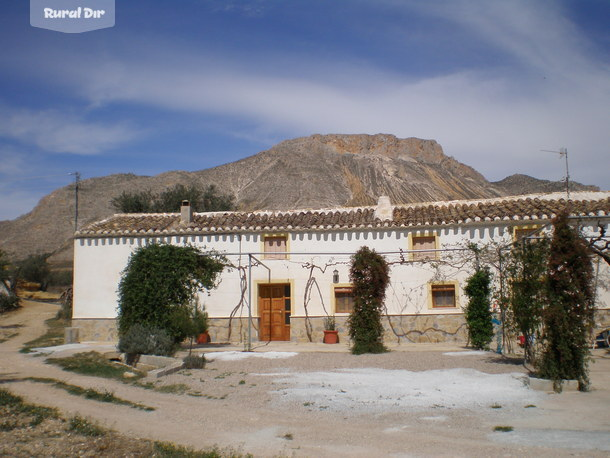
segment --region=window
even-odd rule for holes
[[[353,286],[334,286],[335,309],[335,313],[352,313],[354,305]]]
[[[456,285],[452,283],[451,284],[447,283],[448,284],[431,284],[430,287],[431,298],[432,308],[457,308],[456,297]]]
[[[287,259],[287,236],[264,236],[264,247],[265,259]]]
[[[437,239],[436,235],[425,235],[423,236],[412,236],[411,241],[411,250],[435,250],[437,247]],[[421,251],[417,252],[412,252],[412,261],[434,260],[438,259],[437,252],[433,251]]]
[[[539,226],[531,226],[527,227],[514,227],[513,230],[513,240],[516,241],[520,240],[525,237],[532,235],[539,229]]]

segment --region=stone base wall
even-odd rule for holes
[[[382,321],[385,331],[384,338],[385,342],[430,343],[444,342],[459,343],[466,343],[467,337],[467,331],[463,314],[457,315],[416,315],[383,317]],[[240,344],[248,341],[248,318],[209,318],[209,334],[213,343],[229,343]],[[85,341],[114,342],[118,341],[117,323],[115,319],[72,319],[72,327],[79,328],[79,341]],[[291,342],[310,342],[310,335],[312,342],[323,342],[324,317],[292,317],[291,322]],[[340,341],[345,342],[349,340],[347,324],[347,316],[337,316],[335,319]],[[253,318],[252,341],[258,341],[258,318]],[[610,311],[604,315],[610,327]],[[305,321],[309,323],[308,328]]]
[[[466,344],[468,339],[468,332],[464,315],[462,314],[439,314],[435,315],[400,315],[384,317],[383,322],[385,330],[384,338],[386,342],[421,343],[453,343]]]
[[[225,318],[208,318],[209,328],[209,333],[212,343],[224,343],[228,342],[235,343],[244,343],[248,341],[248,319],[238,317],[233,319]],[[253,324],[251,331],[253,341],[258,341],[258,318],[253,318],[252,322]]]
[[[437,315],[409,315],[385,316],[381,320],[385,330],[384,341],[389,342],[420,343],[458,343],[465,344],[467,340],[467,329],[464,314],[439,314]],[[229,327],[229,318],[209,318],[209,333],[213,343],[243,343],[248,341],[248,318],[233,318]],[[117,323],[115,319],[72,319],[72,327],[79,328],[79,341],[117,342],[118,338]],[[324,317],[311,317],[307,320],[310,324],[308,333],[305,317],[291,317],[291,342],[309,342],[311,337],[311,342],[323,342]],[[610,328],[610,309],[598,309],[595,313],[595,329],[599,332]],[[347,316],[337,316],[335,319],[340,341],[344,342],[348,340]],[[252,329],[252,341],[258,341],[258,319],[254,317]]]
[[[93,341],[100,342],[118,342],[118,336],[117,319],[72,319],[72,328],[79,328],[78,335],[81,342]]]
[[[382,317],[382,323],[384,327],[384,341],[389,342],[418,343],[436,343],[440,342],[467,343],[467,330],[464,315],[460,314],[451,315],[445,314],[443,315],[416,315],[386,316]],[[324,317],[311,317],[307,320],[310,324],[310,331],[308,336],[305,317],[291,317],[291,340],[298,342],[309,342],[309,334],[313,342],[323,342]],[[335,319],[340,341],[344,342],[349,340],[347,322],[347,316],[337,317]]]
[[[383,317],[382,322],[385,330],[384,337],[385,342],[426,343],[448,342],[455,343],[467,343],[467,332],[464,317],[460,315],[427,315],[401,316]],[[248,330],[247,319],[233,319],[231,325],[231,334],[229,339],[229,320],[225,318],[210,319],[210,335],[213,342],[220,342],[243,343],[248,341]],[[324,317],[293,317],[291,319],[291,342],[323,342]],[[347,316],[337,316],[335,319],[340,341],[345,342],[349,340],[347,322]],[[252,341],[258,341],[258,318],[253,318]]]

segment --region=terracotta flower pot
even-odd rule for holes
[[[339,343],[338,331],[334,330],[324,330],[324,334],[323,343],[328,344],[335,344]]]
[[[204,333],[199,334],[196,341],[198,345],[199,344],[204,344],[212,342],[208,332],[204,332]]]

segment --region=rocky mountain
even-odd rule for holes
[[[313,208],[375,204],[379,195],[389,195],[393,203],[401,203],[490,197],[560,190],[563,184],[517,175],[492,184],[475,170],[446,155],[436,141],[413,138],[399,139],[392,135],[373,135],[316,135],[284,141],[268,150],[235,162],[195,172],[173,171],[150,177],[121,174],[83,180],[79,188],[79,227],[113,214],[110,200],[124,191],[130,192],[147,189],[158,192],[177,184],[215,184],[222,192],[234,195],[238,208],[243,210]],[[0,247],[18,259],[34,253],[55,252],[50,261],[57,265],[70,265],[72,257],[72,236],[74,228],[74,185],[58,189],[43,198],[31,212],[11,221],[0,221]],[[597,189],[574,184],[574,189]]]
[[[501,190],[504,195],[516,195],[523,194],[523,189],[527,189],[529,193],[540,193],[563,192],[566,190],[565,181],[553,181],[536,179],[527,175],[519,174],[515,174],[501,180],[492,183],[497,189]],[[575,182],[570,182],[570,191],[600,191],[598,186],[585,185]]]

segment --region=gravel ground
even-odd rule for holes
[[[256,357],[236,359],[210,354],[211,360],[204,370],[184,370],[170,376],[147,380],[154,389],[146,389],[115,381],[70,374],[43,363],[45,359],[16,353],[20,343],[44,316],[44,305],[36,306],[20,319],[26,326],[1,346],[0,370],[8,388],[32,402],[57,407],[68,416],[79,414],[130,436],[172,442],[200,449],[212,446],[231,447],[261,456],[606,456],[610,450],[610,418],[607,407],[610,399],[610,361],[604,352],[598,352],[591,373],[594,389],[591,393],[545,394],[525,389],[519,379],[525,371],[518,362],[490,353],[448,355],[446,347],[414,346],[384,354],[354,356],[343,351],[305,352],[283,358]],[[151,412],[105,404],[73,396],[49,386],[20,381],[25,376],[53,377],[75,385],[111,391],[116,396],[156,408]],[[495,426],[512,426],[513,432],[494,432]],[[294,351],[295,345],[286,345],[285,349]]]

